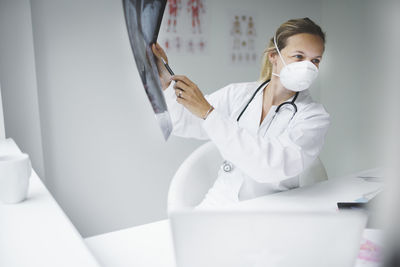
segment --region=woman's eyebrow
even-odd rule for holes
[[[305,53],[304,52],[300,50],[297,50],[292,53],[299,53],[305,55]],[[313,58],[322,58],[322,55],[318,55],[320,56],[316,56]]]

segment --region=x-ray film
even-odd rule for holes
[[[166,141],[172,131],[172,125],[163,93],[154,56],[150,46],[157,41],[158,34],[167,0],[123,0],[124,11],[127,28],[131,46],[139,73],[146,93],[154,111],[157,120],[164,136]]]

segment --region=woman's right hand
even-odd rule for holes
[[[168,59],[166,54],[162,47],[157,43],[153,44],[152,45],[152,50],[156,58],[157,69],[158,69],[160,81],[162,86],[162,89],[165,90],[167,89],[171,82],[171,76],[161,60],[161,56],[165,61],[167,63],[168,63]]]

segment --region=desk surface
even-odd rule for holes
[[[104,267],[175,267],[175,261],[171,233],[168,219],[161,221],[139,226],[91,237],[84,240],[92,252],[97,258],[100,264]]]
[[[126,267],[130,266],[141,267],[175,267],[174,255],[172,243],[172,238],[168,220],[166,220],[91,237],[85,239],[86,244],[97,258],[103,267]],[[244,209],[288,209],[313,210],[317,209],[322,210],[337,210],[336,202],[341,201],[353,201],[366,193],[373,192],[382,186],[381,184],[372,182],[366,182],[359,178],[354,178],[358,175],[356,174],[337,179],[331,180],[314,185],[242,202],[235,208]],[[373,241],[379,243],[379,231],[369,230],[364,231],[364,237],[369,239],[372,236]],[[376,266],[362,261],[358,259],[356,266]]]
[[[95,236],[85,239],[86,243],[92,252],[97,258],[102,267],[176,267],[174,257],[169,221],[161,221]],[[363,239],[378,245],[382,245],[382,233],[378,230],[366,229],[363,234]],[[358,257],[355,267],[377,267],[379,263],[370,262]]]
[[[318,183],[314,185],[298,188],[287,191],[269,195],[241,202],[237,205],[232,207],[233,208],[250,210],[248,209],[288,210],[302,210],[306,211],[311,210],[333,211],[337,210],[337,202],[353,202],[365,195],[371,195],[381,189],[382,189],[382,183],[376,182],[367,182],[363,179],[357,177],[360,175],[356,173],[351,175],[332,179]]]
[[[2,204],[0,201],[0,267],[10,267],[64,267],[99,267],[97,261],[89,251],[80,235],[45,187],[34,171],[32,173],[27,201],[17,204]],[[0,154],[16,153],[20,153],[19,149],[11,140],[6,141],[0,141]]]

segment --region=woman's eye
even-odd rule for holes
[[[293,56],[297,59],[301,59],[304,57],[302,55],[298,54],[299,55],[295,55]]]
[[[321,63],[320,62],[320,60],[318,59],[314,59],[313,58],[312,63],[317,64]]]

